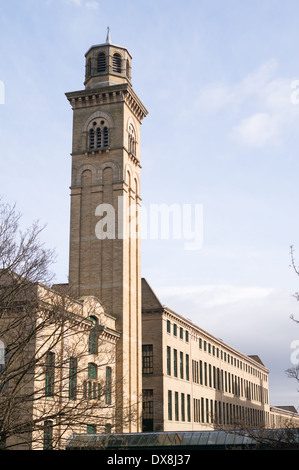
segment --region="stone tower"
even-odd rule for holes
[[[122,431],[134,432],[142,430],[140,417],[142,409],[141,396],[142,391],[141,360],[141,284],[139,218],[140,196],[140,129],[143,118],[147,115],[147,111],[132,89],[131,80],[131,57],[126,48],[111,44],[109,30],[104,44],[91,46],[86,54],[85,89],[66,94],[73,110],[72,166],[69,276],[69,283],[76,297],[91,295],[96,296],[103,303],[106,313],[116,316],[116,325],[121,334],[121,339],[118,344],[116,367],[117,412],[120,418],[117,430]],[[133,413],[134,417],[127,425],[122,417],[128,412]]]

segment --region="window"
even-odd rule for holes
[[[107,148],[109,144],[109,137],[108,128],[106,126],[103,128],[104,144],[104,148]]]
[[[106,70],[106,58],[105,53],[101,52],[103,53],[99,53],[97,59],[97,71],[98,73],[105,72]]]
[[[91,316],[90,319],[92,321],[93,325],[89,335],[89,354],[97,354],[98,352],[98,343],[97,339],[98,321],[96,317]]]
[[[177,336],[177,326],[175,323],[173,326],[173,335],[176,336]]]
[[[184,367],[183,352],[180,352],[180,378],[183,379],[184,377]]]
[[[190,422],[191,420],[191,397],[188,393],[187,395],[187,421]]]
[[[178,350],[174,349],[174,376],[177,377],[177,351]]]
[[[121,73],[121,58],[120,54],[116,53],[113,56],[113,72],[120,73]]]
[[[73,357],[71,357],[69,363],[69,399],[76,399],[77,393],[77,359]]]
[[[46,368],[45,372],[46,378],[45,391],[45,395],[48,397],[53,397],[54,395],[54,386],[55,366],[55,353],[52,352],[48,352],[46,356]]]
[[[90,129],[89,134],[89,147],[90,149],[94,149],[95,147],[95,133],[94,129]]]
[[[153,372],[153,345],[143,345],[142,348],[142,373],[145,374],[152,374]]]
[[[143,419],[153,419],[153,390],[151,389],[144,389],[143,392]]]
[[[87,434],[96,434],[96,425],[92,424],[88,424],[86,430]]]
[[[102,132],[101,128],[98,127],[96,131],[97,139],[97,148],[101,148],[102,146]]]
[[[171,375],[171,349],[168,345],[167,347],[167,374],[170,375]]]
[[[53,421],[49,420],[46,420],[44,423],[44,427],[43,446],[43,450],[52,450],[53,448]]]
[[[111,400],[112,388],[111,389],[112,381],[112,371],[111,367],[107,366],[106,369],[106,388],[105,401],[107,405],[109,405],[111,404]]]
[[[189,380],[189,356],[190,355],[186,354],[186,380]]]
[[[172,420],[172,391],[169,390],[168,393],[168,420]]]
[[[99,399],[101,395],[101,390],[100,385],[97,381],[98,372],[98,368],[97,364],[93,363],[88,363],[88,380],[83,382],[83,398],[88,399]]]
[[[88,366],[88,377],[89,379],[93,379],[96,380],[97,378],[97,365],[93,363],[89,363]]]
[[[5,373],[5,370],[7,366],[8,360],[9,359],[8,354],[6,350],[4,342],[0,340],[0,378],[1,376],[0,385],[0,393],[1,391],[5,391],[8,387],[9,382],[8,380],[7,373]]]
[[[105,120],[101,119],[102,120],[93,121],[89,130],[89,139],[88,146],[89,150],[102,149],[107,148],[109,145],[109,129]]]
[[[171,331],[171,324],[169,320],[167,320],[167,332],[170,333]]]
[[[128,134],[128,150],[132,155],[136,155],[136,135],[135,130],[132,124],[129,125]]]
[[[5,346],[3,341],[1,339],[0,342],[0,373],[3,368],[4,370],[5,364]]]
[[[112,425],[110,423],[106,423],[108,424],[105,424],[105,430],[104,432],[108,434],[110,434],[112,430]]]
[[[181,420],[184,421],[185,421],[185,397],[184,393],[181,393]]]
[[[178,421],[179,421],[179,406],[178,399],[179,401],[178,393],[179,392],[175,392],[175,420]]]

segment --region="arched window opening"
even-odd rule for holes
[[[89,354],[97,354],[98,352],[98,328],[98,321],[96,317],[90,317],[91,322],[92,320],[93,326],[89,335]]]
[[[113,72],[120,73],[121,73],[121,58],[120,54],[116,53],[113,56]]]
[[[89,132],[88,135],[88,141],[87,148],[90,150],[98,150],[109,147],[109,129],[105,120],[98,120],[93,122],[90,126]]]
[[[130,124],[128,132],[128,150],[132,155],[136,155],[136,137],[135,130],[132,124]]]
[[[106,70],[106,58],[105,53],[102,52],[98,54],[97,61],[97,71],[98,73],[105,72]]]

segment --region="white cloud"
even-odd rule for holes
[[[92,0],[83,2],[82,0],[66,0],[67,3],[71,5],[73,5],[77,7],[85,7],[90,10],[96,10],[99,8],[99,4],[96,0]]]
[[[261,147],[270,142],[274,140],[278,137],[280,130],[280,119],[277,115],[272,116],[268,113],[263,112],[257,113],[247,118],[243,119],[239,125],[233,127],[232,131],[230,135],[233,139],[237,140],[242,143],[244,143],[252,147]]]
[[[98,2],[94,0],[95,1],[89,1],[85,3],[86,7],[89,9],[93,10],[97,10],[99,8],[99,4]]]
[[[241,144],[251,147],[260,147],[270,144],[275,144],[284,138],[289,129],[297,123],[299,115],[299,106],[295,106],[291,101],[292,90],[291,89],[292,79],[277,76],[277,70],[278,66],[275,60],[269,60],[236,84],[229,85],[221,83],[210,84],[203,89],[196,102],[196,107],[199,107],[207,112],[214,113],[225,110],[228,124],[232,127],[228,133],[228,137]]]
[[[168,298],[170,301],[178,299],[183,302],[188,298],[194,302],[201,309],[212,308],[241,302],[245,302],[263,299],[269,296],[273,291],[273,289],[269,288],[228,285],[223,285],[186,286],[170,286],[159,289],[159,296],[162,298]],[[171,308],[171,304],[167,306]]]
[[[67,3],[72,5],[76,5],[74,6],[78,7],[82,6],[82,0],[66,0]]]

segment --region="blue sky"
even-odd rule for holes
[[[47,246],[57,248],[57,263],[54,267],[58,282],[66,282],[68,269],[70,164],[72,112],[64,93],[82,89],[84,78],[84,55],[91,45],[104,42],[109,25],[112,42],[127,47],[133,57],[132,81],[134,89],[150,113],[142,124],[142,194],[144,207],[154,204],[201,204],[203,208],[203,243],[200,250],[187,251],[182,240],[142,240],[142,272],[162,302],[246,354],[258,354],[270,370],[270,400],[272,405],[299,404],[297,384],[286,377],[284,370],[291,367],[292,343],[299,338],[299,328],[289,317],[299,313],[299,307],[292,295],[298,288],[298,279],[290,267],[290,244],[299,250],[298,191],[298,152],[299,106],[296,102],[296,82],[299,78],[298,31],[299,5],[297,1],[235,0],[134,0],[123,2],[116,0],[11,0],[1,5],[0,26],[0,81],[5,88],[0,105],[0,193],[5,201],[16,203],[25,227],[37,219],[46,226],[43,236]]]

